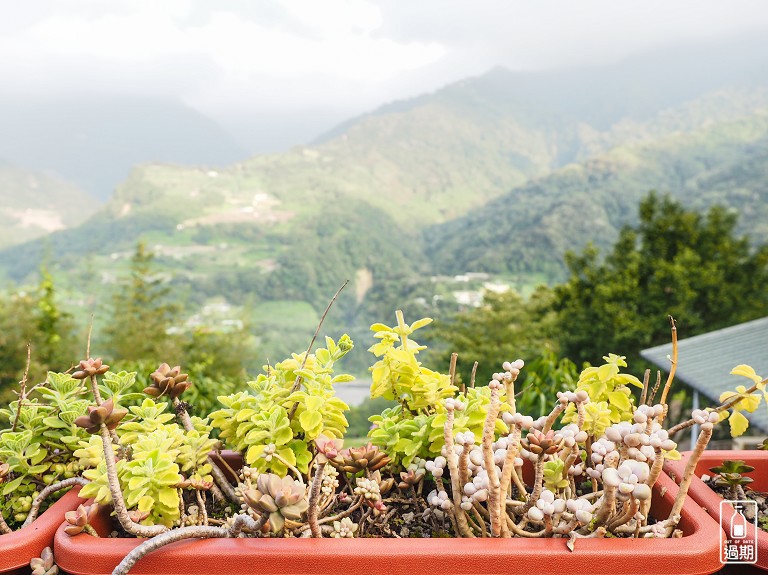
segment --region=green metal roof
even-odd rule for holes
[[[768,317],[759,319],[678,341],[678,363],[676,378],[710,399],[715,405],[722,392],[735,389],[736,385],[752,385],[743,377],[730,375],[731,369],[740,364],[751,365],[760,376],[768,377]],[[670,343],[641,351],[641,356],[668,372],[673,345]],[[763,402],[753,414],[745,413],[751,425],[764,432],[768,432],[768,407]]]

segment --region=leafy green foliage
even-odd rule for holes
[[[131,260],[130,277],[122,281],[118,290],[113,294],[111,316],[117,320],[108,324],[106,330],[106,345],[115,359],[139,360],[159,357],[172,357],[178,354],[178,343],[165,332],[172,326],[178,306],[169,302],[170,290],[162,276],[152,272],[154,254],[148,250],[144,242],[139,242]]]
[[[80,441],[87,437],[87,433],[73,422],[85,411],[88,401],[82,397],[85,392],[81,382],[68,375],[50,372],[44,386],[36,388],[42,397],[11,402],[7,408],[0,409],[0,416],[9,426],[0,433],[0,462],[8,465],[10,474],[5,480],[0,498],[0,511],[13,524],[24,521],[32,499],[41,487],[75,475],[81,468],[74,453]]]
[[[121,422],[117,429],[121,447],[130,449],[130,460],[124,458],[117,461],[118,479],[129,509],[147,513],[144,524],[162,524],[170,527],[180,519],[178,489],[193,488],[213,481],[208,454],[218,446],[218,440],[210,437],[212,430],[207,419],[191,418],[193,429],[187,432],[175,419],[175,414],[166,412],[169,402],[145,398],[141,405],[129,407],[130,417]],[[93,467],[82,474],[92,482],[83,488],[83,497],[94,497],[98,503],[110,504],[112,500],[109,488],[101,438],[93,435],[88,441],[80,441],[80,449],[74,452],[81,464]],[[102,385],[109,381],[132,385],[135,374],[113,374],[106,372]]]
[[[643,385],[635,376],[620,372],[620,367],[628,367],[624,357],[611,354],[602,358],[606,362],[598,367],[588,367],[582,371],[576,386],[576,390],[583,390],[587,392],[591,403],[595,403],[601,413],[593,411],[592,418],[596,417],[595,422],[598,428],[602,427],[605,420],[605,410],[608,409],[608,420],[612,423],[617,423],[621,421],[631,421],[633,412],[634,400],[629,385],[642,389]],[[563,417],[563,423],[569,423],[577,421],[578,417],[574,404],[569,404]]]
[[[179,437],[165,429],[158,429],[142,436],[132,447],[132,459],[128,461],[124,459],[117,460],[117,472],[127,507],[149,513],[148,517],[142,521],[145,525],[160,524],[170,527],[180,518],[178,487],[183,478],[176,460],[180,453],[177,446],[180,442]],[[98,504],[108,504],[112,502],[107,479],[106,464],[102,461],[96,469],[87,470],[83,475],[92,481],[81,489],[82,497],[93,497]]]
[[[368,350],[380,359],[371,367],[372,377],[371,396],[397,400],[399,404],[371,417],[370,421],[374,424],[368,435],[372,443],[384,449],[397,465],[407,466],[416,458],[427,458],[439,455],[444,444],[443,429],[446,417],[443,399],[456,396],[458,388],[450,382],[450,376],[430,370],[422,365],[416,357],[425,347],[410,339],[411,333],[431,323],[430,317],[419,320],[410,325],[406,324],[402,312],[397,311],[397,327],[390,327],[383,324],[374,324],[371,328],[379,342]],[[454,430],[459,431],[471,431],[481,437],[490,396],[488,387],[469,389],[461,399],[467,404],[465,409],[455,415]],[[507,431],[500,418],[497,423],[497,433]],[[503,409],[509,409],[509,405],[504,404]]]
[[[709,469],[710,471],[719,475],[723,481],[723,484],[732,485],[738,484],[743,486],[753,480],[750,478],[743,477],[743,475],[754,471],[755,467],[746,464],[744,460],[724,460],[721,465]]]
[[[72,358],[75,354],[76,343],[74,335],[74,325],[72,316],[62,309],[57,297],[58,290],[52,277],[45,268],[40,268],[41,278],[39,285],[28,290],[8,291],[0,294],[0,384],[0,399],[9,400],[13,397],[9,389],[20,381],[25,371],[27,355],[27,344],[31,344],[31,354],[28,381],[40,381],[45,379],[47,371],[63,371],[70,367]]]
[[[544,463],[543,472],[544,482],[544,486],[553,492],[558,492],[567,487],[569,483],[567,478],[567,474],[564,478],[565,462],[561,459],[556,457],[551,460]]]
[[[297,354],[273,366],[265,366],[264,372],[248,384],[251,390],[218,397],[224,407],[211,414],[213,428],[220,429],[220,437],[231,448],[244,453],[246,463],[262,472],[271,472],[284,477],[290,467],[294,467],[305,474],[312,457],[309,447],[319,435],[341,439],[348,425],[344,412],[350,408],[335,395],[334,385],[353,379],[347,375],[334,375],[334,365],[354,347],[350,338],[344,334],[337,342],[326,336],[326,346],[305,358],[305,354]],[[297,390],[293,389],[298,380]]]
[[[467,379],[466,375],[474,361],[478,362],[476,385],[485,385],[500,368],[500,362],[505,358],[523,358],[526,362],[526,370],[516,385],[516,391],[523,393],[515,400],[518,410],[536,417],[547,413],[550,408],[549,403],[558,391],[574,388],[578,375],[577,365],[565,358],[558,358],[556,351],[556,334],[552,326],[553,318],[550,311],[552,291],[542,287],[527,301],[512,289],[501,294],[490,291],[484,292],[482,304],[478,307],[460,311],[450,316],[446,320],[436,322],[431,341],[442,349],[443,353],[429,355],[430,359],[447,366],[451,352],[460,350],[458,365],[459,381]]]
[[[768,292],[764,287],[768,281],[768,245],[751,251],[747,239],[735,236],[736,216],[720,208],[712,208],[705,217],[685,209],[671,198],[650,194],[641,202],[639,226],[625,228],[604,262],[599,262],[596,249],[590,248],[578,256],[570,254],[567,261],[571,276],[568,282],[555,289],[560,344],[565,355],[580,360],[597,356],[600,350],[616,347],[638,353],[640,349],[666,342],[669,336],[665,318],[671,313],[688,336],[721,328],[768,314]]]

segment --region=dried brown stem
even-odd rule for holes
[[[31,343],[27,342],[27,355],[25,371],[20,383],[20,389],[17,412],[12,426],[11,431],[15,431],[18,424],[23,403],[27,396],[26,387],[31,360]]]
[[[661,382],[661,375],[660,371],[657,371],[656,378],[656,382],[652,390],[649,398],[648,399],[648,404],[653,406],[653,402],[656,394],[660,386]]]
[[[541,432],[545,434],[549,431],[559,415],[564,411],[567,405],[567,402],[558,402],[556,406],[552,410],[546,419],[544,425]]]
[[[672,348],[671,365],[667,380],[664,387],[660,401],[661,404],[665,407],[664,412],[658,422],[662,424],[668,410],[666,400],[670,389],[673,382],[677,367],[678,359],[678,353],[677,330],[675,321],[673,317],[669,316],[671,327]]]
[[[616,488],[604,484],[603,501],[595,517],[595,525],[598,526],[605,524],[615,512],[616,502]]]
[[[82,486],[87,485],[89,481],[81,477],[72,477],[52,484],[43,489],[34,500],[26,519],[22,525],[22,528],[32,523],[36,518],[40,508],[45,499],[52,494],[62,489],[76,485]]]
[[[647,395],[649,390],[650,374],[650,369],[646,369],[644,373],[643,382],[643,388],[640,401],[640,405],[646,404]]]
[[[348,509],[333,516],[325,517],[318,520],[318,525],[322,525],[339,520],[350,515],[360,507],[364,500],[364,496],[358,496],[354,502]],[[295,533],[300,533],[310,529],[310,525],[307,524],[299,528]]]
[[[543,477],[544,455],[543,453],[538,455],[535,467],[535,476],[533,489],[522,509],[522,513],[527,512],[538,500],[541,494],[543,488],[542,475]]]
[[[475,360],[471,374],[470,381],[470,387],[474,389],[475,385],[476,374],[478,366],[478,362],[476,361]]]
[[[333,304],[341,292],[348,284],[350,280],[346,280],[342,286],[338,289],[330,301],[321,317],[305,354],[299,371],[304,368],[323,323]],[[292,392],[298,391],[301,380],[301,376],[297,376],[292,387]],[[295,402],[288,414],[288,419],[291,420],[298,406],[298,402]]]
[[[317,462],[315,473],[311,487],[309,499],[308,521],[312,534],[312,538],[321,538],[322,534],[318,522],[318,502],[322,485],[323,475],[327,461],[323,460]]]
[[[695,471],[696,466],[712,435],[713,431],[713,426],[710,422],[701,425],[701,431],[697,440],[696,445],[688,460],[680,483],[678,492],[672,509],[669,516],[671,520],[674,516],[679,518],[689,486]]]
[[[453,406],[449,406],[446,412],[446,421],[444,425],[444,437],[446,453],[446,458],[448,465],[450,474],[453,505],[453,512],[460,537],[474,537],[474,534],[468,525],[466,512],[461,508],[462,494],[462,486],[460,482],[458,459],[455,452],[453,436],[454,410]]]
[[[511,434],[511,443],[507,447],[507,453],[502,470],[502,476],[500,482],[500,495],[506,501],[511,484],[514,470],[514,461],[518,454],[519,450],[520,435],[522,430],[519,426],[515,425]],[[507,537],[509,536],[509,532],[507,528]],[[504,526],[502,526],[502,532],[504,532]]]
[[[482,440],[482,449],[485,469],[487,470],[489,491],[488,504],[490,514],[491,530],[492,537],[499,537],[501,533],[501,520],[502,516],[500,486],[499,478],[496,472],[492,443],[494,439],[496,421],[500,408],[499,385],[492,385],[490,393],[490,402],[484,424]]]
[[[117,473],[115,456],[112,444],[112,439],[106,425],[102,423],[100,427],[100,431],[107,470],[108,482],[115,513],[122,527],[128,532],[139,537],[153,537],[169,530],[164,525],[147,526],[141,525],[133,521],[128,512],[121,489]]]

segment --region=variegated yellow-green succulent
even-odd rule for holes
[[[598,367],[588,367],[581,372],[577,385],[576,390],[585,390],[589,395],[592,407],[587,403],[589,410],[588,417],[594,428],[586,430],[597,436],[613,423],[632,420],[634,401],[629,385],[642,389],[644,384],[634,376],[621,372],[621,368],[627,366],[624,356],[610,354],[602,359],[606,362]],[[564,424],[576,422],[578,418],[578,414],[572,402],[566,410],[562,420]]]
[[[264,373],[248,384],[251,391],[218,397],[224,408],[211,414],[212,426],[221,430],[220,437],[230,448],[244,453],[246,464],[262,472],[271,472],[283,477],[291,467],[306,474],[312,455],[308,447],[320,435],[341,439],[348,425],[344,412],[350,407],[335,395],[334,385],[354,379],[349,375],[334,375],[334,364],[352,349],[353,343],[346,334],[336,342],[327,336],[326,346],[307,357],[295,354],[290,358],[273,366],[265,366]]]
[[[454,397],[459,389],[451,383],[449,376],[426,368],[416,359],[419,352],[427,348],[410,339],[411,334],[432,322],[430,318],[419,319],[410,325],[405,323],[402,312],[397,311],[397,326],[391,327],[381,324],[374,324],[371,328],[379,342],[368,350],[380,359],[371,368],[372,376],[371,397],[381,397],[399,401],[398,405],[384,410],[380,415],[371,416],[370,421],[374,424],[368,436],[373,443],[385,449],[396,464],[410,465],[415,458],[429,458],[439,455],[444,444],[443,428],[446,420],[446,413],[442,400]],[[490,398],[488,387],[469,388],[461,399],[467,403],[465,409],[456,415],[453,426],[457,432],[470,431],[481,436]],[[496,423],[496,433],[502,433],[508,430],[500,418]],[[508,410],[510,406],[504,403],[501,411]]]
[[[44,383],[35,387],[41,398],[27,398],[11,402],[8,407],[0,410],[0,416],[8,426],[0,434],[0,462],[6,466],[4,475],[0,480],[0,511],[13,528],[24,521],[32,505],[33,500],[43,487],[76,475],[81,468],[74,454],[79,442],[87,437],[85,431],[73,423],[84,412],[89,402],[83,397],[86,391],[82,383],[68,374],[49,372]]]

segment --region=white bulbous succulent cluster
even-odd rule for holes
[[[692,418],[696,424],[703,426],[709,424],[710,426],[716,423],[720,420],[720,414],[715,411],[710,411],[704,410],[696,409],[692,411]]]
[[[338,475],[338,471],[331,465],[326,465],[324,468],[323,478],[322,480],[321,491],[324,495],[329,496],[334,494],[339,486]]]
[[[338,538],[353,538],[358,528],[358,524],[353,522],[351,518],[345,517],[338,521],[333,521],[333,530],[331,533],[331,537]]]
[[[427,460],[425,463],[424,468],[433,475],[433,477],[437,479],[443,477],[447,461],[445,457],[441,455],[437,457],[433,460]]]
[[[448,410],[462,411],[466,408],[466,404],[456,398],[448,398],[444,400],[444,407]]]
[[[634,460],[625,460],[618,468],[608,467],[603,470],[602,475],[603,484],[608,487],[617,488],[617,497],[626,499],[630,494],[635,498],[641,501],[650,499],[652,493],[651,488],[645,483],[650,475],[650,469],[647,463]]]
[[[535,506],[531,507],[527,512],[528,518],[534,521],[542,521],[545,517],[563,513],[566,508],[566,501],[561,498],[556,498],[554,493],[547,489],[543,489],[539,498],[536,502]]]
[[[592,467],[587,468],[587,473],[594,479],[600,479],[606,466],[615,466],[620,459],[615,443],[605,437],[601,437],[592,444],[591,451]]]
[[[584,404],[589,403],[590,399],[587,390],[582,390],[572,391],[564,390],[566,391],[557,392],[557,396],[558,400],[562,403],[582,403]]]
[[[595,505],[586,499],[580,498],[578,499],[568,499],[566,502],[566,507],[580,523],[585,525],[590,523],[592,521],[595,508]]]
[[[379,483],[373,479],[363,478],[356,478],[356,486],[354,489],[354,494],[363,496],[366,501],[369,502],[374,503],[381,500],[381,495]]]
[[[514,413],[508,412],[504,412],[501,417],[504,423],[511,428],[513,426],[519,426],[521,429],[526,430],[530,429],[534,424],[534,419],[530,416],[526,416],[518,412]]]
[[[505,361],[502,365],[503,372],[493,374],[492,379],[500,383],[511,382],[517,379],[521,369],[525,366],[523,359],[518,359],[512,362]]]
[[[443,511],[447,511],[451,509],[452,503],[449,496],[447,492],[443,490],[442,491],[432,490],[427,497],[427,501],[430,506],[439,508],[443,510]]]

